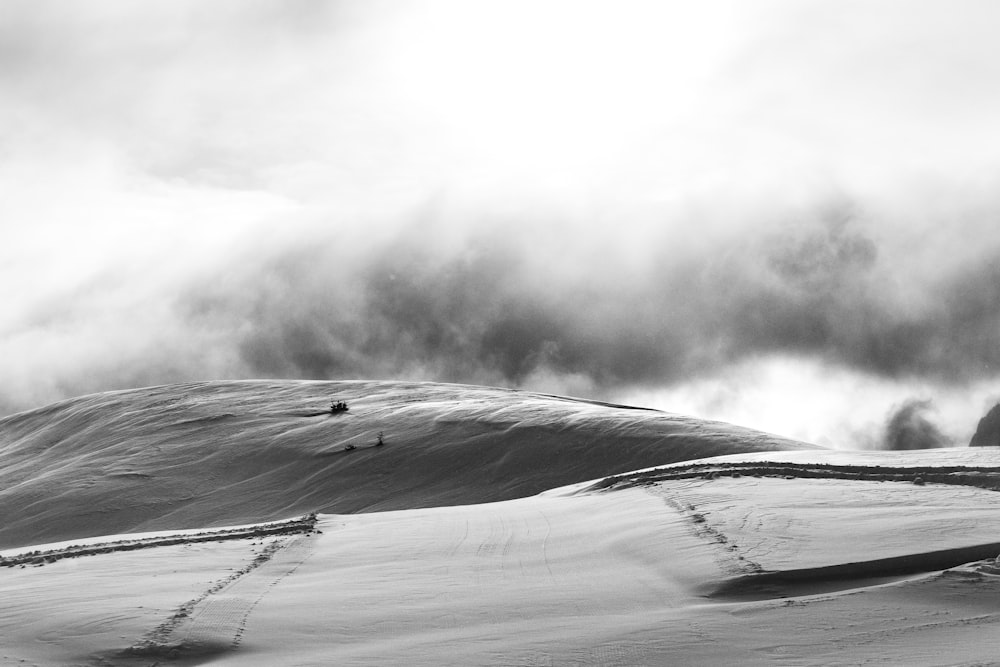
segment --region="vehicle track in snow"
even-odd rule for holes
[[[720,601],[750,601],[786,598],[847,590],[900,580],[904,578],[963,567],[972,567],[971,578],[995,577],[1000,571],[1000,562],[993,558],[1000,552],[1000,542],[991,541],[948,549],[930,550],[871,560],[796,569],[768,570],[753,559],[753,550],[735,542],[720,528],[714,525],[698,506],[702,499],[699,494],[672,488],[665,502],[690,521],[693,533],[717,546],[716,558],[721,570],[729,577],[705,587],[705,596]],[[941,466],[900,467],[769,462],[715,462],[680,465],[609,477],[594,485],[589,489],[620,489],[652,486],[665,481],[735,477],[775,478],[779,480],[816,479],[880,482],[902,482],[920,486],[936,484],[971,487],[994,491],[1000,490],[1000,468],[989,467]]]
[[[316,522],[315,514],[302,519],[281,523],[284,532],[270,531],[256,532],[256,526],[222,532],[230,540],[237,534],[243,539],[261,539],[262,548],[251,561],[228,576],[214,583],[197,597],[182,604],[165,620],[127,648],[100,660],[98,664],[133,665],[159,665],[161,660],[198,661],[213,655],[236,649],[241,642],[249,615],[265,595],[283,579],[294,572],[312,554],[312,537]],[[197,534],[189,537],[204,537],[208,534]],[[272,540],[264,545],[266,537]]]
[[[215,583],[200,595],[177,608],[171,616],[135,643],[118,654],[113,664],[157,665],[161,659],[176,660],[198,660],[236,649],[241,643],[249,615],[268,592],[305,562],[313,552],[311,534],[277,537],[262,549],[250,563],[227,577]]]
[[[596,482],[582,490],[618,489],[650,485],[663,481],[684,479],[751,476],[779,478],[803,478],[836,479],[881,482],[903,482],[919,484],[942,484],[968,486],[1000,492],[1000,467],[970,466],[911,466],[846,465],[815,463],[798,463],[762,461],[758,462],[709,462],[685,464],[611,476]]]
[[[166,546],[189,544],[213,541],[223,541],[310,532],[315,529],[316,519],[315,515],[310,515],[301,518],[232,528],[163,535],[143,538],[123,538],[118,540],[66,546],[57,549],[25,551],[7,556],[0,556],[0,566],[10,567],[32,565],[40,566],[63,559]]]
[[[242,639],[248,617],[255,607],[270,590],[302,565],[312,553],[312,542],[310,536],[301,535],[282,539],[279,548],[271,553],[270,558],[252,572],[231,583],[223,590],[209,596],[192,612],[190,622],[182,640],[184,645],[224,645],[228,643],[231,649],[238,647]]]

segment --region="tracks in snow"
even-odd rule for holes
[[[1000,467],[962,466],[919,466],[913,467],[822,464],[808,464],[764,461],[760,462],[718,462],[685,464],[611,476],[603,479],[586,489],[591,490],[651,485],[661,481],[697,478],[754,476],[763,477],[838,479],[846,480],[906,482],[920,484],[932,483],[967,486],[1000,491]]]
[[[226,589],[207,598],[201,608],[191,615],[191,623],[183,639],[183,644],[222,644],[229,642],[232,649],[240,644],[248,616],[265,595],[275,586],[301,566],[312,553],[311,538],[299,535],[285,540],[278,550],[250,576],[245,576],[229,585]]]
[[[745,555],[740,546],[733,542],[720,530],[709,524],[704,515],[696,511],[696,506],[687,502],[682,501],[679,497],[664,497],[666,504],[688,519],[695,535],[702,540],[713,543],[717,547],[715,559],[721,571],[741,576],[751,576],[764,571],[762,566]]]
[[[689,519],[695,534],[719,547],[718,561],[721,569],[734,575],[705,588],[704,596],[722,601],[750,601],[789,598],[852,589],[895,581],[915,575],[937,572],[981,562],[964,569],[966,578],[992,577],[1000,574],[1000,541],[829,566],[773,571],[766,570],[710,523],[692,502],[684,501],[683,496],[665,497],[667,504]],[[719,462],[695,463],[613,476],[596,483],[589,489],[618,489],[651,486],[663,481],[747,476],[786,479],[812,478],[880,482],[903,482],[920,485],[933,484],[955,485],[1000,491],[1000,467],[936,466],[906,467],[768,462]]]
[[[315,514],[300,518],[227,529],[129,539],[80,545],[72,545],[56,549],[25,552],[6,557],[0,556],[0,566],[11,567],[52,563],[62,559],[182,544],[189,544],[201,542],[233,540],[310,532],[314,530],[317,520]]]
[[[202,659],[237,648],[241,643],[249,615],[268,592],[305,562],[313,552],[311,535],[301,535],[280,535],[260,552],[250,564],[216,583],[196,598],[180,606],[173,615],[119,655],[119,663],[126,661],[137,664],[136,660],[147,659],[167,659],[171,660]]]
[[[295,570],[312,554],[311,534],[316,530],[317,516],[312,514],[301,518],[233,528],[73,545],[57,549],[31,551],[0,558],[0,565],[11,567],[41,566],[61,559],[192,543],[246,539],[271,539],[248,564],[211,586],[200,595],[177,608],[171,616],[127,649],[95,659],[102,665],[156,665],[162,659],[196,660],[237,647],[241,642],[248,616],[268,591]]]

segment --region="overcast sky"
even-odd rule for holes
[[[1000,396],[1000,43],[1000,3],[988,0],[435,1],[213,0],[3,0],[0,14],[0,415],[84,393],[189,380],[241,378],[420,379],[511,386],[636,404],[729,421],[836,447],[967,442],[978,419]]]

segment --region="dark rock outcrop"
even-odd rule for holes
[[[997,404],[979,421],[977,429],[970,442],[970,447],[993,446],[1000,446],[1000,404]]]

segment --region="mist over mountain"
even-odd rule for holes
[[[276,665],[647,665],[994,664],[1000,648],[996,602],[1000,593],[1000,385],[1000,4],[994,0],[831,2],[827,0],[364,0],[3,0],[0,4],[0,471],[0,664],[47,665],[269,667]]]
[[[252,378],[411,379],[498,385],[641,404],[751,425],[845,448],[880,437],[884,413],[915,395],[933,399],[945,437],[964,441],[980,410],[997,399],[1000,240],[996,235],[998,165],[995,25],[998,8],[980,0],[961,0],[961,11],[933,4],[867,6],[856,24],[823,2],[742,3],[464,2],[332,3],[296,2],[105,2],[67,6],[45,1],[10,0],[0,8],[2,145],[0,279],[13,286],[0,320],[0,415],[91,392],[175,382]]]
[[[51,358],[10,355],[7,362],[22,380],[4,387],[6,411],[30,408],[42,397],[197,378],[407,378],[533,388],[606,399],[662,387],[682,387],[693,379],[726,376],[726,369],[753,360],[794,356],[902,386],[911,378],[951,389],[986,382],[997,365],[996,256],[989,252],[960,267],[909,285],[891,257],[899,248],[872,240],[877,230],[852,210],[836,209],[774,225],[752,244],[724,229],[708,234],[687,225],[657,234],[654,242],[608,238],[598,224],[591,236],[540,232],[529,241],[516,232],[518,222],[461,228],[430,218],[370,238],[357,231],[332,233],[310,226],[297,238],[279,236],[268,248],[246,239],[232,260],[167,284],[126,328],[96,321],[91,313],[114,312],[131,304],[130,283],[94,282],[47,301],[11,340],[48,341]],[[53,371],[27,395],[18,389],[38,363]]]

